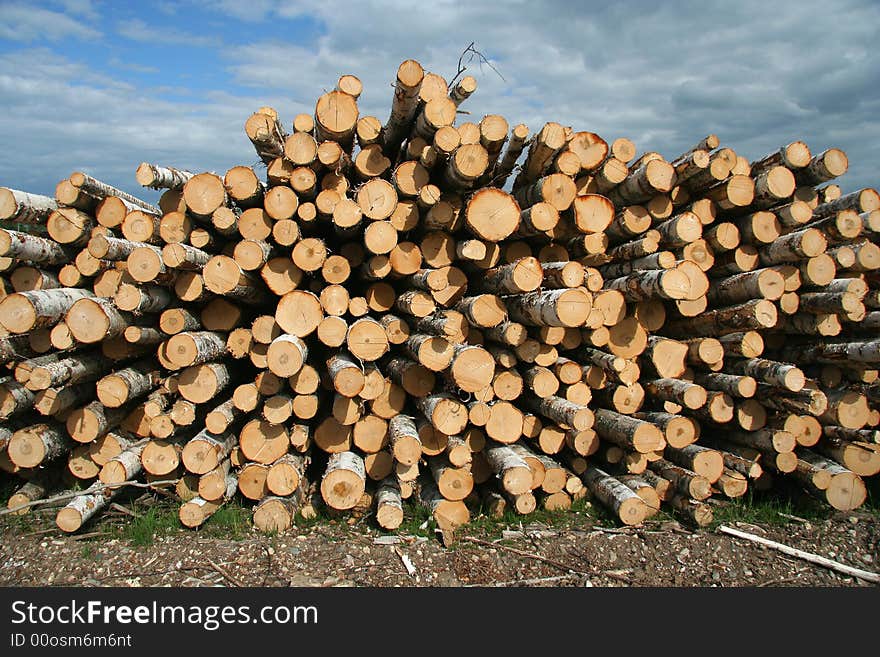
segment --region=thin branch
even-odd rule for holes
[[[179,483],[179,479],[164,480],[147,483],[143,483],[133,480],[111,484],[96,484],[86,489],[78,491],[70,491],[51,497],[25,503],[6,509],[0,510],[0,516],[10,514],[28,508],[40,505],[50,504],[54,502],[75,498],[80,496],[94,494],[110,488],[120,488],[124,486],[130,486],[138,488],[150,488],[161,485]]]
[[[492,583],[490,587],[505,587],[528,586],[564,581],[580,577],[578,574],[567,574],[567,575],[515,580]],[[485,587],[485,584],[467,584],[462,587]]]
[[[212,568],[214,570],[235,586],[241,588],[245,587],[243,583],[239,580],[232,576],[230,573],[208,558],[208,562]]]
[[[720,532],[766,546],[786,554],[835,571],[869,582],[880,584],[880,574],[875,573],[857,568],[808,552],[797,549],[778,542],[721,525],[718,529]]]
[[[493,543],[472,537],[464,537],[460,540],[471,542],[488,547],[497,548],[525,557],[543,562],[556,568],[568,573],[572,573],[589,577],[589,573],[575,569],[560,562],[535,554],[527,552],[508,546],[497,543]]]
[[[458,68],[456,73],[449,83],[449,88],[452,88],[458,79],[467,68],[468,64],[472,63],[476,57],[481,69],[484,63],[490,67],[502,80],[506,82],[505,78],[483,53],[475,48],[475,42],[472,41],[462,52],[458,61]],[[467,55],[468,59],[465,64],[464,60]]]

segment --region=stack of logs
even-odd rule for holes
[[[449,83],[410,59],[399,66],[388,120],[359,115],[360,80],[347,74],[287,131],[273,108],[260,108],[244,125],[264,167],[235,166],[222,175],[142,163],[135,173],[140,185],[162,191],[157,207],[78,171],[58,184],[53,198],[0,188],[0,220],[19,227],[0,231],[2,278],[0,360],[9,372],[0,381],[0,468],[26,480],[8,504],[15,509],[79,482],[89,493],[73,497],[56,515],[60,529],[75,532],[131,482],[171,489],[182,501],[180,521],[195,528],[236,494],[253,501],[255,526],[280,531],[325,505],[329,512],[371,513],[383,529],[399,527],[408,497],[428,508],[442,527],[461,526],[477,510],[490,514],[564,508],[589,495],[629,525],[656,514],[662,504],[700,526],[711,521],[710,495],[733,498],[784,477],[840,510],[856,509],[867,497],[863,478],[880,472],[880,340],[880,194],[868,188],[845,195],[830,181],[847,171],[847,156],[835,147],[816,154],[798,140],[752,163],[711,135],[669,161],[656,151],[637,155],[633,143],[547,122],[535,134],[496,115],[461,123],[456,109],[477,87],[470,75]]]

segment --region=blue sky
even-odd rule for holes
[[[549,119],[599,133],[609,141],[622,135],[634,139],[639,151],[656,150],[671,158],[712,131],[723,143],[752,160],[794,139],[804,139],[815,153],[835,145],[850,155],[850,172],[839,181],[846,190],[879,184],[880,53],[876,45],[880,3],[856,0],[841,2],[773,2],[583,3],[555,1],[475,2],[464,4],[442,0],[420,4],[399,0],[338,1],[208,0],[121,2],[94,0],[0,0],[0,138],[6,149],[0,161],[0,185],[51,195],[58,180],[80,169],[152,201],[157,195],[136,185],[133,172],[140,161],[222,172],[238,164],[256,164],[256,157],[242,130],[245,119],[258,107],[272,104],[288,127],[296,113],[313,111],[316,98],[346,72],[364,80],[360,112],[387,119],[394,75],[400,60],[415,57],[429,70],[451,77],[461,50],[473,40],[504,76],[504,80],[487,67],[471,66],[480,88],[464,106],[476,120],[486,113],[501,113],[512,123],[524,122],[534,131]]]

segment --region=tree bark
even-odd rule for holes
[[[53,326],[63,319],[76,302],[83,299],[94,299],[94,294],[88,290],[77,288],[56,288],[54,289],[12,293],[0,301],[0,321],[5,329],[13,333],[24,333]]]
[[[669,322],[664,326],[664,332],[672,337],[682,338],[699,336],[710,337],[718,337],[728,333],[736,333],[745,330],[768,328],[775,326],[777,319],[777,312],[773,303],[765,299],[747,301],[741,304],[707,312],[696,318],[690,318]]]
[[[73,499],[56,514],[56,524],[63,532],[72,533],[77,531],[87,522],[105,509],[113,498],[118,493],[119,489],[111,489],[92,494],[81,495]]]
[[[14,222],[26,224],[45,224],[50,214],[58,208],[57,202],[52,198],[36,194],[29,193],[9,188],[0,187],[0,221]]]
[[[200,526],[224,504],[234,496],[238,483],[236,475],[231,473],[227,475],[225,483],[226,487],[222,497],[213,501],[206,500],[200,496],[195,497],[186,502],[181,506],[178,514],[181,522],[185,526],[191,528],[195,528]]]
[[[22,428],[14,432],[10,438],[6,450],[9,458],[12,463],[22,468],[34,468],[38,466],[47,464],[67,454],[73,448],[73,443],[66,434],[63,425],[55,423],[41,423]]]
[[[648,514],[648,508],[640,497],[628,486],[596,467],[589,466],[582,476],[583,480],[591,493],[617,516],[620,521],[629,526],[638,525],[644,521]]]
[[[664,433],[652,423],[605,409],[595,409],[595,423],[593,427],[602,438],[621,447],[634,450],[640,453],[646,453],[662,449],[665,444]]]

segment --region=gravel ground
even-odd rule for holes
[[[157,527],[154,535],[132,536],[130,509],[122,507],[78,536],[66,536],[53,527],[51,510],[20,518],[0,517],[0,585],[46,586],[668,586],[871,586],[865,582],[709,529],[694,531],[663,515],[639,528],[610,527],[588,507],[530,524],[481,521],[460,529],[449,547],[416,520],[394,535],[381,532],[366,518],[354,522],[326,519],[277,535],[262,535],[243,523],[233,531],[187,531],[171,525]],[[812,519],[779,518],[781,522],[752,523],[727,521],[730,526],[866,570],[880,572],[880,515],[874,510],[862,510]]]

